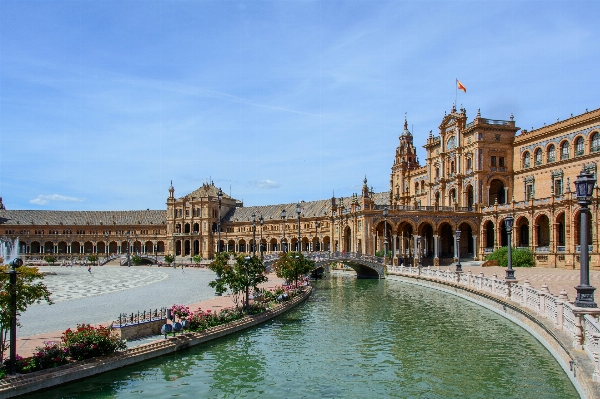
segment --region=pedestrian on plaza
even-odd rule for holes
[[[92,273],[92,268],[90,264],[88,267],[88,271],[91,275]]]
[[[182,273],[184,273],[184,264],[181,265]]]
[[[398,261],[399,266],[402,266],[403,264],[403,259],[404,258],[400,257],[399,256]]]

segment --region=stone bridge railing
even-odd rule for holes
[[[476,276],[469,271],[465,273],[459,273],[449,270],[441,270],[428,267],[424,268],[397,266],[387,266],[388,273],[395,275],[405,275],[440,281],[457,285],[483,293],[490,294],[512,302],[519,306],[530,310],[539,318],[545,318],[553,324],[555,329],[564,331],[571,339],[573,348],[577,350],[584,350],[593,364],[594,370],[592,376],[593,381],[600,382],[600,337],[599,308],[579,308],[569,301],[567,292],[563,290],[557,297],[551,294],[546,284],[543,284],[540,290],[533,289],[527,279],[523,284],[510,283],[496,277],[485,277],[482,271]]]
[[[326,269],[329,264],[340,262],[348,264],[351,268],[353,265],[360,265],[373,270],[378,274],[380,278],[385,278],[385,269],[384,258],[375,256],[349,252],[303,252],[303,255],[308,259],[315,261],[317,267],[324,266]],[[275,260],[279,258],[279,254],[270,254],[272,255],[265,256],[263,262],[269,272]]]

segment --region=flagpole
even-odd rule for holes
[[[456,77],[455,82],[455,100],[454,107],[456,107],[457,99],[458,82],[458,80]]]

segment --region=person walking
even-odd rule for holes
[[[92,268],[90,264],[88,267],[88,271],[91,275],[92,273]]]

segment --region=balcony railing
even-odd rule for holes
[[[557,251],[558,253],[562,253],[566,252],[566,247],[564,246],[557,246]]]
[[[536,253],[549,253],[550,251],[550,247],[548,246],[540,246],[536,248]]]
[[[581,249],[580,245],[577,245],[575,249],[575,252],[579,253],[580,251],[581,253]],[[593,252],[593,245],[588,245],[588,252]]]
[[[492,247],[490,248],[484,248],[484,253],[492,253],[494,252],[494,248]]]

